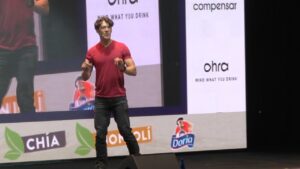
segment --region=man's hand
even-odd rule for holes
[[[117,56],[114,60],[115,65],[117,66],[120,71],[124,72],[126,69],[125,62],[123,61],[124,60],[118,57]]]
[[[89,70],[92,69],[93,66],[92,63],[88,62],[90,61],[86,59],[85,60],[82,64],[81,67],[83,71]]]
[[[83,79],[84,80],[88,80],[90,78],[93,66],[93,64],[88,61],[90,60],[85,59],[85,60],[81,65],[82,71],[82,75],[81,75]]]

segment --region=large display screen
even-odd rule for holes
[[[125,76],[125,85],[129,106],[133,115],[176,114],[185,114],[186,112],[184,97],[180,97],[185,90],[183,83],[180,79],[185,79],[179,73],[185,71],[185,65],[179,69],[178,63],[183,55],[171,52],[178,50],[180,36],[173,38],[172,42],[163,37],[170,36],[168,25],[171,21],[176,20],[175,25],[180,18],[171,18],[161,7],[164,3],[157,0],[149,1],[103,1],[91,0],[87,1],[75,0],[71,3],[67,0],[62,2],[50,1],[50,11],[48,15],[41,16],[35,13],[35,32],[39,51],[37,68],[34,79],[34,98],[36,113],[20,113],[17,100],[17,81],[14,77],[5,96],[0,110],[0,114],[16,114],[26,117],[26,121],[34,118],[29,117],[36,115],[42,118],[42,114],[48,113],[56,114],[54,118],[57,119],[59,114],[63,119],[73,118],[92,117],[85,112],[93,109],[93,105],[95,93],[95,72],[92,73],[92,77],[85,82],[80,79],[81,71],[81,64],[85,58],[86,53],[89,48],[98,43],[100,39],[94,28],[94,23],[98,17],[106,15],[114,21],[112,39],[125,43],[128,47],[137,66],[138,73],[136,77]],[[179,25],[177,25],[172,34],[179,33]],[[78,95],[86,95],[85,99],[79,99]],[[180,9],[175,9],[178,14]],[[81,92],[83,88],[86,92]],[[47,115],[48,119],[52,115]],[[175,2],[174,6],[179,5]],[[177,66],[173,67],[176,62]]]
[[[34,80],[34,99],[36,112],[20,112],[17,100],[17,80],[13,78],[5,95],[0,111],[0,163],[7,163],[88,158],[95,158],[95,138],[96,132],[94,126],[95,69],[88,81],[81,81],[81,63],[85,60],[86,51],[101,40],[94,27],[94,22],[101,16],[109,16],[113,21],[112,38],[127,45],[137,66],[137,76],[125,76],[125,85],[129,107],[130,122],[132,130],[140,146],[142,154],[183,152],[230,149],[241,149],[247,147],[246,128],[245,57],[244,4],[243,0],[228,1],[224,0],[216,2],[212,0],[174,0],[170,1],[156,0],[50,0],[50,14],[45,16],[34,14],[34,23],[38,49],[38,60]],[[126,144],[123,139],[114,120],[111,121],[107,134],[108,156],[128,155]],[[10,10],[16,10],[14,5]],[[5,2],[18,2],[8,0]]]

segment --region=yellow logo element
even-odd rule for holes
[[[132,131],[138,142],[139,143],[147,143],[152,141],[152,127],[150,126],[144,126],[146,127],[142,127],[132,128]],[[106,138],[107,146],[109,147],[113,147],[126,145],[126,144],[123,138],[119,132],[118,130],[111,130],[110,132],[109,130]]]
[[[11,113],[18,113],[20,112],[19,109],[17,102],[16,96],[8,96],[4,97],[2,105],[0,112],[3,112],[8,114]],[[35,91],[34,94],[34,103],[36,110],[36,112],[40,112],[45,111],[45,99],[43,91]]]

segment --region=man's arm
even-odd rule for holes
[[[92,63],[88,62],[90,61],[86,59],[85,60],[82,64],[81,66],[82,70],[82,74],[81,75],[84,81],[88,80],[90,78],[92,71],[93,66]]]
[[[124,73],[126,73],[128,75],[135,76],[137,75],[137,71],[134,60],[131,58],[127,58],[129,59],[125,59],[125,68]]]
[[[115,65],[117,66],[119,70],[127,74],[127,75],[136,76],[137,72],[135,64],[132,58],[129,58],[124,60],[119,57],[116,57],[114,60]]]

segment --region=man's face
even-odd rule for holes
[[[98,34],[99,34],[101,39],[106,40],[107,40],[111,39],[111,35],[112,29],[107,22],[103,21],[100,26],[98,30]]]
[[[178,122],[178,126],[182,128],[184,126],[183,121],[184,120],[179,120]]]
[[[85,81],[81,80],[79,80],[75,83],[77,84],[77,89],[82,90],[80,91],[84,91],[85,90],[85,86],[84,85]]]

